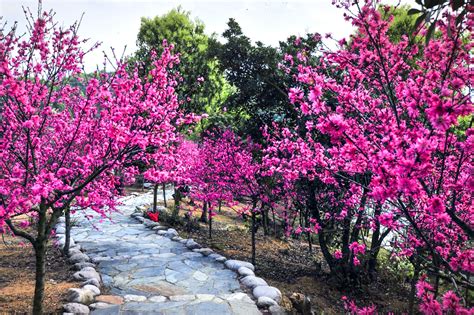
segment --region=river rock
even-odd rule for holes
[[[185,245],[187,248],[192,250],[194,249],[201,248],[201,246],[196,242],[192,239],[188,239],[188,240]]]
[[[63,304],[63,308],[64,312],[76,314],[89,314],[90,312],[89,307],[83,304],[77,303],[68,303],[64,305]]]
[[[100,281],[96,280],[98,279],[92,278],[90,279],[88,279],[81,283],[81,286],[90,285],[88,284],[93,285],[97,287],[100,287]]]
[[[68,290],[67,296],[67,300],[70,302],[78,303],[87,305],[92,303],[94,300],[94,296],[93,292],[87,289],[81,288],[82,289],[76,288],[72,288]]]
[[[100,275],[94,270],[85,270],[92,267],[87,267],[73,274],[73,277],[75,280],[84,281],[91,279],[94,279],[100,282]]]
[[[242,279],[241,280],[242,284],[251,289],[253,289],[258,286],[266,286],[268,285],[266,281],[261,278],[249,275],[250,276],[247,276]]]
[[[96,296],[101,294],[100,289],[96,286],[91,284],[87,284],[82,287],[84,289],[89,290],[94,293],[92,294],[95,296]]]
[[[242,277],[251,276],[255,276],[254,272],[250,269],[246,267],[240,267],[238,270],[239,275],[244,276]]]
[[[77,270],[81,270],[85,268],[86,267],[95,267],[95,264],[94,264],[90,262],[78,262],[80,263],[75,263],[74,265],[74,269]]]
[[[246,267],[253,271],[255,270],[255,269],[254,265],[248,262],[237,260],[228,260],[225,262],[225,266],[230,269],[234,271],[236,271],[241,267]]]
[[[265,296],[260,296],[262,297],[258,298],[257,305],[258,307],[265,308],[275,305],[278,305],[278,303],[272,299]]]
[[[171,238],[177,236],[178,236],[178,232],[174,229],[170,228],[171,229],[168,229],[164,235],[166,237]]]
[[[74,264],[77,263],[83,262],[87,262],[91,259],[85,254],[81,253],[77,253],[73,255],[69,258],[69,261]]]
[[[253,290],[253,294],[255,298],[266,297],[272,299],[277,302],[277,303],[281,301],[281,297],[282,297],[281,293],[277,288],[265,285],[260,285],[262,286],[256,286]]]

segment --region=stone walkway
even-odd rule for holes
[[[130,217],[136,206],[152,203],[152,194],[129,196],[122,199],[124,205],[119,207],[120,213],[112,213],[111,220],[99,218],[93,211],[85,213],[94,217],[86,219],[83,213],[73,215],[74,226],[71,233],[72,238],[85,250],[87,254],[98,267],[97,271],[101,274],[103,286],[110,289],[108,294],[123,297],[123,303],[112,307],[93,310],[92,314],[241,314],[249,315],[261,314],[253,300],[241,289],[236,273],[225,268],[223,264],[188,249],[181,243],[156,234],[156,230],[150,230]]]

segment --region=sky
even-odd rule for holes
[[[226,24],[229,18],[234,18],[240,25],[245,35],[256,41],[260,41],[269,45],[274,45],[292,35],[303,35],[309,32],[332,33],[334,38],[338,39],[348,36],[353,30],[351,25],[343,19],[341,10],[332,5],[330,0],[290,0],[280,1],[248,0],[244,1],[228,0],[100,0],[43,0],[43,10],[55,9],[56,15],[56,20],[60,25],[68,26],[80,18],[84,12],[79,34],[83,38],[89,38],[91,42],[102,42],[100,48],[89,54],[85,59],[86,70],[93,70],[97,64],[101,64],[103,60],[103,51],[110,52],[110,46],[121,52],[126,45],[126,54],[132,54],[136,49],[136,38],[140,25],[140,17],[152,17],[165,14],[170,10],[179,6],[186,10],[191,12],[191,16],[204,22],[208,34],[216,33],[219,37],[226,28]],[[24,32],[26,22],[23,11],[22,6],[29,7],[36,13],[37,0],[0,0],[0,16],[10,24],[17,20],[19,24],[19,32]]]

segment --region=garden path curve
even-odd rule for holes
[[[136,196],[128,196],[121,199],[123,205],[119,207],[119,211],[111,214],[111,220],[100,218],[95,212],[89,211],[74,214],[72,218],[74,225],[71,232],[72,238],[85,250],[87,254],[98,266],[97,270],[101,275],[104,287],[109,289],[109,294],[123,297],[123,303],[109,308],[92,310],[92,314],[231,314],[243,314],[248,315],[261,314],[253,300],[241,289],[236,273],[225,268],[223,264],[188,249],[181,243],[156,234],[156,231],[147,228],[130,217],[137,206],[151,203],[153,196],[149,193]]]

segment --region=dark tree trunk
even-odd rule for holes
[[[200,222],[207,223],[208,221],[208,204],[207,202],[203,202],[203,207],[200,219]]]
[[[222,206],[222,200],[219,200],[218,205],[218,210],[220,214],[221,212],[222,208],[221,210]]]
[[[166,191],[166,185],[164,182],[162,185],[163,197],[164,205],[167,209]]]
[[[325,231],[326,226],[325,222],[321,218],[316,199],[315,194],[316,186],[314,182],[310,182],[307,186],[308,192],[308,199],[307,201],[308,205],[308,209],[310,210],[312,217],[314,217],[321,228],[321,229],[318,233],[318,240],[322,254],[330,269],[332,274],[337,273],[336,264],[332,255],[329,249],[328,244],[326,240],[326,229]]]
[[[414,310],[416,291],[416,284],[418,280],[420,271],[418,260],[415,256],[415,261],[413,262],[414,268],[414,273],[413,277],[411,281],[411,287],[409,299],[408,304],[408,314],[412,315],[413,313],[414,315]]]
[[[69,254],[70,242],[70,238],[71,224],[70,219],[71,221],[70,214],[70,207],[68,206],[65,211],[65,244],[63,250],[64,254],[67,255]]]
[[[370,253],[370,257],[368,261],[368,270],[369,274],[373,280],[376,271],[377,259],[380,247],[379,245],[380,229],[380,224],[377,219],[376,223],[376,227],[374,231],[373,230],[371,245]],[[377,205],[374,212],[374,216],[377,217],[381,214],[381,205]]]
[[[179,216],[180,207],[181,197],[181,193],[179,189],[175,188],[173,197],[175,202],[175,204],[173,214],[174,219],[177,219]]]
[[[212,210],[210,206],[209,209],[209,238],[212,239]]]
[[[157,198],[158,188],[158,184],[155,184],[153,190],[153,212],[156,213],[157,209]]]
[[[40,207],[37,230],[38,234],[34,245],[36,264],[35,285],[35,289],[33,301],[33,314],[38,315],[43,314],[43,305],[44,293],[45,281],[44,283],[45,273],[46,247],[47,243],[46,227],[47,223],[46,210],[41,204]]]
[[[255,207],[253,207],[252,212],[252,217],[251,215],[252,221],[252,228],[251,226],[252,238],[251,240],[252,244],[252,263],[255,267],[256,261],[256,234],[256,220]]]
[[[276,237],[277,233],[277,226],[276,221],[275,212],[272,208],[273,225],[274,234]]]

